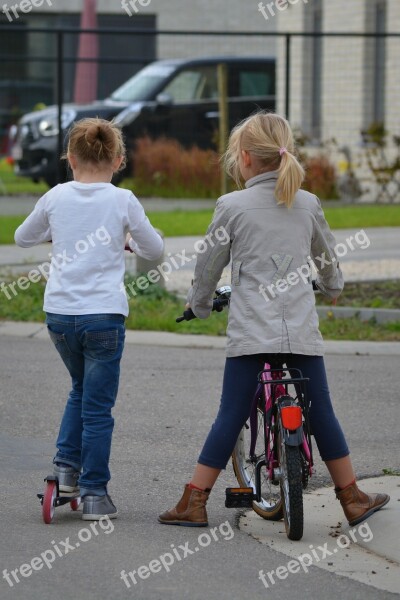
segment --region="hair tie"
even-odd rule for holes
[[[287,152],[287,148],[286,147],[282,147],[279,149],[279,153],[282,158],[282,156],[283,154]]]

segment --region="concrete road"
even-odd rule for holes
[[[237,528],[238,512],[224,508],[224,487],[236,484],[230,465],[216,485],[209,503],[210,528],[202,530],[161,526],[156,521],[157,514],[174,504],[190,474],[218,405],[224,356],[223,350],[146,347],[128,344],[124,353],[120,392],[114,415],[116,420],[111,467],[113,476],[110,492],[119,509],[119,519],[94,530],[67,507],[58,508],[52,526],[43,525],[36,492],[40,491],[42,479],[50,470],[55,438],[69,386],[67,374],[49,341],[2,336],[0,340],[1,411],[0,436],[1,462],[1,569],[10,573],[44,554],[50,567],[43,563],[39,570],[20,569],[27,575],[11,585],[3,578],[0,583],[1,600],[49,600],[55,598],[93,600],[197,600],[288,599],[329,600],[388,600],[397,596],[314,567],[278,582],[267,590],[258,578],[260,569],[271,571],[287,562],[287,557],[264,545]],[[397,356],[327,356],[327,366],[337,413],[345,430],[359,477],[380,475],[382,468],[398,468],[399,378]],[[329,483],[324,466],[317,461],[313,488]],[[169,566],[153,573],[145,568],[162,557]],[[136,572],[135,581],[128,579],[129,588],[121,578],[121,571]],[[313,516],[306,513],[306,529]]]

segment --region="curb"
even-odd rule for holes
[[[136,345],[198,349],[225,349],[226,343],[226,337],[171,333],[167,332],[126,330],[126,343]],[[324,341],[326,354],[335,355],[358,355],[362,356],[375,355],[381,355],[400,356],[400,342],[328,341]],[[9,336],[45,340],[49,340],[46,325],[42,323],[22,322],[0,321],[0,336]]]
[[[356,307],[343,307],[317,306],[317,312],[319,317],[325,318],[329,317],[340,318],[348,318],[356,316],[362,321],[368,321],[374,318],[377,323],[384,323],[400,321],[400,309],[380,309]]]

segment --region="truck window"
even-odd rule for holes
[[[270,97],[275,95],[275,64],[267,64],[258,65],[236,65],[231,68],[229,86],[229,93],[230,97]]]
[[[274,93],[270,74],[265,72],[247,71],[241,71],[239,75],[239,96],[266,96],[271,95]]]
[[[163,91],[171,96],[174,102],[177,103],[214,99],[218,97],[217,75],[215,67],[196,67],[181,71],[166,87]]]

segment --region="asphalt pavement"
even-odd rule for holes
[[[225,352],[221,347],[192,348],[171,341],[152,338],[153,345],[143,344],[146,334],[130,333],[123,358],[120,391],[114,414],[116,420],[111,463],[112,479],[109,491],[119,510],[119,519],[92,527],[67,507],[58,508],[52,525],[44,525],[36,493],[41,489],[43,478],[50,471],[56,433],[69,387],[68,375],[40,325],[3,325],[0,329],[1,422],[0,429],[1,532],[1,600],[49,600],[59,596],[67,600],[105,600],[112,599],[175,600],[265,598],[323,600],[381,600],[399,597],[400,563],[398,532],[400,501],[400,478],[383,475],[383,468],[392,473],[399,469],[398,433],[399,399],[398,357],[387,348],[384,354],[375,354],[373,345],[366,356],[343,346],[340,354],[327,353],[326,362],[335,407],[352,452],[354,464],[363,489],[371,491],[378,489],[392,494],[391,503],[351,533],[346,527],[323,462],[318,459],[305,502],[305,532],[302,542],[289,542],[280,523],[265,522],[253,513],[224,508],[224,488],[236,484],[230,464],[215,486],[209,502],[209,527],[201,530],[158,525],[156,516],[177,501],[193,467],[218,406]]]

